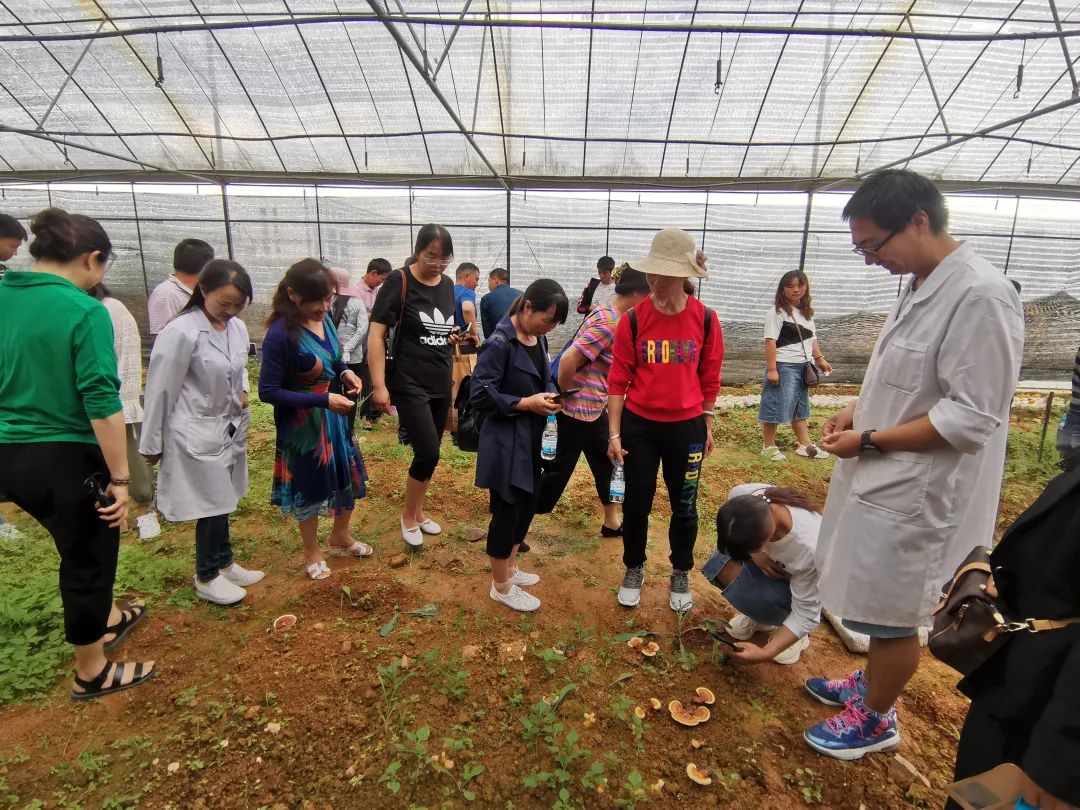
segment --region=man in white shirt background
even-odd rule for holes
[[[173,260],[174,274],[155,287],[148,298],[148,311],[149,331],[152,342],[168,322],[186,306],[197,283],[198,276],[203,267],[216,256],[213,249],[207,242],[197,239],[184,239],[175,246]]]

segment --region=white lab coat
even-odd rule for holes
[[[243,407],[242,394],[248,390],[247,370],[248,328],[238,317],[229,320],[226,331],[217,331],[200,308],[173,317],[158,335],[150,359],[146,384],[140,454],[162,456],[158,482],[157,508],[169,521],[183,521],[232,513],[248,488],[246,449],[249,414]]]
[[[914,291],[910,281],[892,309],[871,356],[855,412],[854,430],[887,429],[927,415],[949,445],[929,452],[895,452],[838,460],[833,473],[817,545],[817,565],[824,608],[847,619],[896,627],[927,626],[943,585],[973,546],[991,544],[998,506],[1011,403],[1022,359],[1024,324],[1021,299],[1001,272],[962,244]]]

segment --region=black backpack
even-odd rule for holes
[[[472,374],[463,379],[459,387],[458,393],[453,405],[457,414],[457,428],[453,435],[453,442],[461,451],[474,453],[478,451],[480,433],[487,415],[485,411],[476,408],[471,401],[471,388]],[[487,338],[485,344],[493,342],[507,342],[502,334],[496,332]]]

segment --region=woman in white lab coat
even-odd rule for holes
[[[158,508],[169,521],[196,520],[196,561],[195,592],[200,599],[219,604],[235,604],[246,596],[244,587],[262,580],[263,572],[246,570],[233,561],[227,520],[248,488],[246,441],[249,421],[246,364],[249,331],[238,316],[253,297],[250,277],[238,263],[216,259],[204,266],[188,306],[159,333],[151,355],[147,379],[140,451],[151,464],[162,461],[158,481]]]

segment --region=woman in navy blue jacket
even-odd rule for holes
[[[517,554],[535,513],[539,488],[541,439],[547,417],[562,409],[555,401],[545,335],[566,320],[569,304],[561,285],[551,279],[534,281],[511,307],[508,314],[482,346],[471,384],[471,401],[474,409],[487,415],[480,432],[475,486],[489,489],[491,518],[486,539],[492,573],[491,598],[523,613],[537,610],[541,601],[518,587],[538,584],[539,576],[516,569]]]

